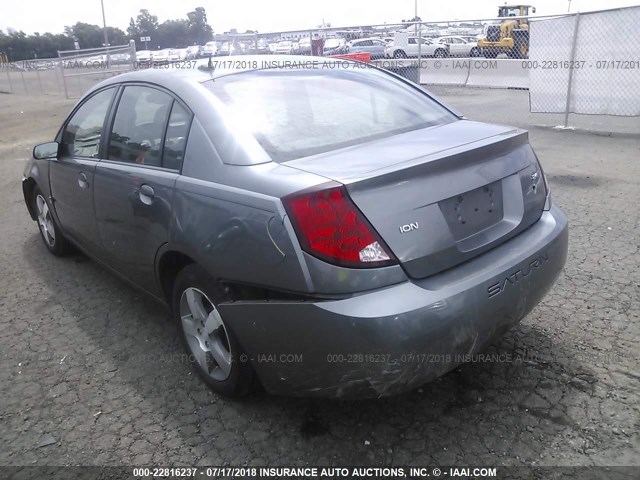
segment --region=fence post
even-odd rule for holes
[[[566,101],[565,110],[564,128],[568,128],[569,118],[569,114],[571,97],[572,89],[573,71],[574,69],[570,67],[569,72]],[[579,12],[575,14],[575,21],[574,26],[573,39],[571,49],[571,54],[569,66],[571,67],[574,63],[575,59],[577,39],[579,27],[580,18],[580,14]]]
[[[135,70],[137,67],[136,45],[135,40],[134,39],[133,41],[133,39],[129,41],[130,57],[130,66],[132,70]]]
[[[41,78],[40,76],[39,65],[36,65],[36,74],[40,90],[40,94],[44,94],[42,84]]]
[[[28,90],[25,79],[24,78],[24,74],[22,70],[20,70],[21,80],[22,78],[23,87],[26,95],[27,92],[28,94]],[[27,63],[23,62],[23,66],[24,65]]]
[[[9,84],[9,88],[11,93],[14,93],[10,75],[9,72],[10,67],[9,64],[6,64],[7,68],[5,69],[6,71],[7,77]]]
[[[60,80],[58,76],[58,66],[60,62],[56,61],[54,61],[54,68],[53,70],[56,81],[57,94],[60,94]]]
[[[422,23],[418,23],[418,46],[417,69],[417,77],[416,82],[419,87],[421,84],[421,70],[422,48]],[[417,13],[416,15],[416,21],[417,19]]]
[[[64,74],[64,62],[61,56],[60,51],[58,51],[58,55],[60,68],[60,72],[62,79],[65,94],[65,98],[69,99],[66,77]]]

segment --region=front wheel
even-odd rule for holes
[[[70,245],[62,233],[54,218],[49,201],[45,197],[38,186],[35,186],[33,193],[33,210],[36,214],[36,219],[41,237],[47,249],[53,254],[57,256],[63,256],[69,253],[72,249]]]
[[[174,314],[180,330],[183,343],[189,355],[189,359],[196,371],[212,390],[225,396],[238,398],[250,393],[254,384],[254,372],[245,354],[229,326],[223,319],[217,307],[220,302],[226,300],[226,295],[219,285],[200,266],[193,264],[186,267],[179,273],[174,285],[172,304]]]
[[[480,55],[480,51],[477,47],[473,47],[470,52],[470,56],[473,57],[479,57]]]
[[[400,58],[407,58],[407,53],[402,50],[395,50],[393,54],[393,58],[399,59]]]
[[[438,58],[443,58],[447,56],[447,52],[443,49],[437,49],[434,54],[435,57]]]

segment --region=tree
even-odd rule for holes
[[[116,27],[107,26],[106,28],[109,42],[111,46],[118,46],[128,44],[128,39],[126,34],[120,29]]]
[[[139,30],[140,34],[148,36],[153,36],[157,32],[158,26],[158,19],[156,15],[151,15],[147,9],[141,9],[137,17],[136,22],[137,29]]]
[[[119,28],[111,27],[106,27],[109,43],[113,46],[126,44],[131,37],[138,42],[141,36],[152,36],[153,45],[158,45],[163,48],[174,47],[182,47],[195,44],[203,44],[213,39],[213,30],[208,23],[205,9],[201,6],[186,14],[187,19],[168,20],[158,25],[158,18],[145,9],[141,9],[135,20],[131,17],[126,33]],[[81,49],[102,47],[104,42],[104,34],[102,26],[78,22],[73,25],[64,27],[64,33],[55,34],[49,33],[28,35],[22,31],[17,31],[11,28],[4,32],[0,29],[0,52],[5,53],[10,61],[15,61],[39,58],[49,58],[56,57],[59,50],[74,50],[74,41],[77,41]]]
[[[23,31],[18,32],[13,30],[6,34],[0,30],[0,52],[6,53],[10,61],[15,61],[39,58],[50,58],[57,57],[58,50],[68,50],[73,48],[73,40],[64,34],[56,34],[46,33],[42,35],[36,33],[33,35],[26,35]]]
[[[129,25],[127,29],[127,33],[129,37],[135,39],[140,36],[141,36],[141,33],[133,18],[131,16],[130,20]]]
[[[71,38],[77,40],[81,48],[95,48],[102,47],[104,42],[104,35],[101,27],[81,22],[77,22],[74,26],[65,26],[65,34]]]
[[[189,22],[186,20],[169,20],[159,25],[157,31],[154,43],[166,48],[174,48],[183,47],[189,44],[191,37],[189,31]]]
[[[197,7],[194,11],[187,13],[190,39],[194,44],[202,45],[211,40],[213,35],[213,29],[208,23],[205,9],[202,7]]]

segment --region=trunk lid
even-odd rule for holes
[[[410,132],[385,139],[332,152],[287,162],[287,166],[306,171],[344,184],[350,196],[390,248],[410,277],[423,278],[459,264],[507,240],[531,225],[540,218],[544,206],[546,193],[535,155],[529,144],[527,131],[517,129],[462,120],[448,124]]]

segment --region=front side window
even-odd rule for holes
[[[245,72],[219,78],[204,84],[228,107],[226,113],[232,126],[252,134],[274,161],[281,162],[337,149],[457,120],[456,116],[426,95],[382,72],[368,67],[333,68],[322,69],[322,62],[317,69],[287,70],[280,69]]]
[[[63,134],[62,141],[66,154],[70,156],[90,158],[98,158],[100,142],[102,135],[105,118],[116,88],[109,88],[94,95],[84,102],[67,123]]]
[[[163,92],[149,87],[139,86],[126,86],[119,101],[113,124],[108,151],[108,159],[117,161],[135,163],[142,165],[161,166],[162,162],[162,147],[163,135],[167,121],[173,102],[173,97]]]

